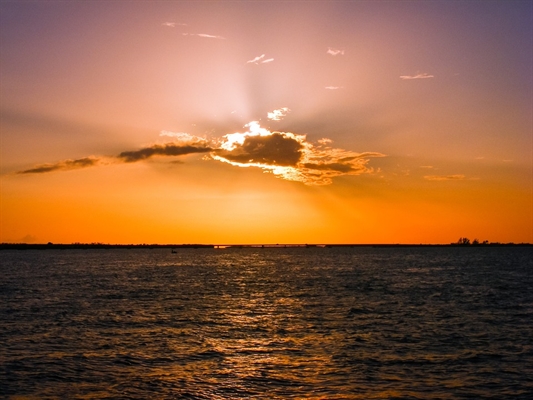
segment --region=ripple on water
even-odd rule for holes
[[[533,391],[533,276],[530,249],[396,248],[312,249],[193,249],[174,254],[161,250],[49,251],[1,252],[0,313],[0,341],[2,348],[0,387],[7,398],[179,398],[202,399],[254,398],[361,399],[386,398],[411,399],[502,398],[530,398]]]

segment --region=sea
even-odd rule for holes
[[[0,399],[22,399],[533,399],[533,260],[531,247],[456,246],[436,247],[367,247],[179,249],[173,254],[170,249],[0,250]]]

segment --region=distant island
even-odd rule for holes
[[[0,243],[0,250],[47,250],[54,249],[58,250],[81,249],[158,249],[162,248],[169,249],[214,249],[237,248],[325,248],[348,247],[528,247],[533,246],[531,243],[506,243],[482,241],[475,239],[471,241],[467,238],[460,238],[457,242],[453,242],[448,244],[330,244],[332,243],[324,244],[144,244],[110,244],[95,242],[97,243],[72,243],[68,244],[47,242],[46,244],[28,243]]]

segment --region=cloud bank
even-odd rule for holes
[[[172,142],[147,146],[136,150],[124,151],[113,157],[89,157],[73,160],[66,160],[51,164],[43,164],[17,173],[20,174],[37,174],[65,170],[81,169],[104,164],[119,163],[132,163],[144,161],[153,157],[176,157],[192,154],[207,154],[209,159],[230,164],[237,167],[255,167],[282,179],[299,182],[309,185],[324,185],[331,184],[334,177],[345,175],[358,175],[375,171],[367,166],[370,158],[385,156],[381,153],[373,152],[356,153],[352,151],[330,147],[332,140],[324,138],[314,144],[308,141],[306,136],[289,132],[275,132],[262,127],[255,120],[245,126],[246,131],[227,134],[221,138],[209,140],[182,132],[161,131],[161,135],[174,138]],[[289,112],[284,107],[282,112]]]

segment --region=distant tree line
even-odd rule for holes
[[[466,245],[464,246],[471,245],[488,245],[490,241],[486,240],[482,241],[484,242],[480,242],[477,238],[472,241],[470,241],[470,239],[466,237],[460,237],[458,241],[454,244],[461,245]]]
[[[489,245],[493,246],[510,245],[515,245],[515,243],[506,243],[494,242],[490,242],[487,240],[480,242],[477,238],[471,241],[469,238],[465,237],[460,237],[458,241],[450,244],[452,245],[465,246],[478,246]],[[526,243],[520,243],[520,245],[524,245],[528,243]]]

